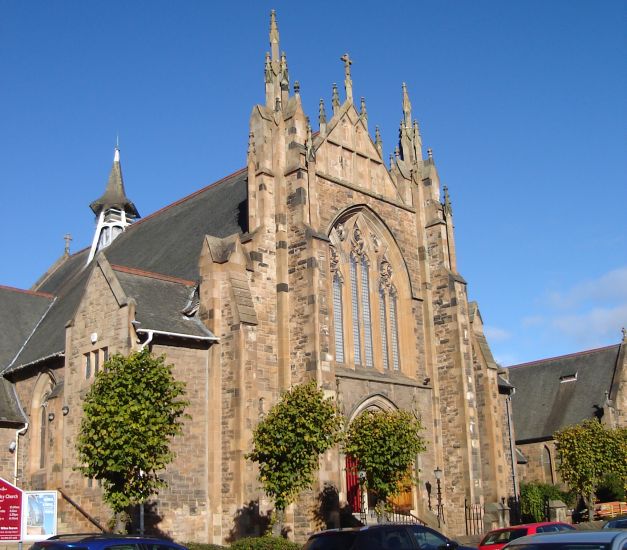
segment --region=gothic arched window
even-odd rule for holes
[[[47,412],[46,407],[44,402],[40,407],[40,411],[39,442],[39,468],[42,469],[46,466],[46,455],[47,425]]]
[[[544,479],[545,483],[554,483],[554,480],[552,464],[552,459],[550,449],[545,445],[542,450],[542,466]]]
[[[381,240],[367,224],[352,219],[346,222],[350,230],[341,222],[336,225],[331,235],[330,258],[333,314],[332,315],[336,362],[369,368],[377,368],[384,371],[399,370],[401,361],[400,351],[398,295],[393,280],[393,271],[386,255],[386,249]]]

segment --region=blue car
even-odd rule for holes
[[[34,543],[29,550],[187,550],[185,547],[164,539],[155,538],[140,536],[130,536],[111,534],[72,534],[70,535],[59,535],[51,537],[45,540]]]

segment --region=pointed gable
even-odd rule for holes
[[[370,193],[382,196],[395,201],[402,201],[399,193],[389,174],[381,156],[368,131],[364,118],[360,115],[352,104],[345,103],[327,125],[325,134],[318,134],[314,143],[316,151],[316,168],[319,175],[326,178],[340,180]]]

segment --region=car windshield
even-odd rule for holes
[[[515,539],[525,536],[527,533],[527,528],[521,528],[519,529],[512,529],[492,532],[488,534],[480,544],[482,545],[505,544]]]

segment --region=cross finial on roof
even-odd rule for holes
[[[353,98],[352,89],[352,82],[350,65],[352,64],[352,60],[350,58],[348,53],[346,53],[339,59],[344,62],[345,76],[345,85],[347,102],[348,101],[352,102]]]
[[[64,235],[65,246],[64,249],[64,254],[65,256],[69,256],[70,252],[70,243],[72,240],[72,235],[68,233]]]

